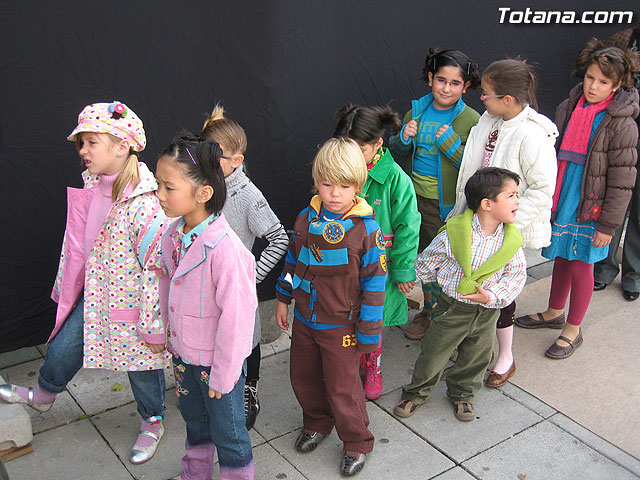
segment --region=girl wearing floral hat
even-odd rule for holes
[[[146,138],[142,122],[124,103],[93,103],[84,108],[78,118],[78,125],[67,139],[75,142],[86,170],[82,173],[84,189],[68,188],[68,207],[66,227],[58,272],[52,293],[52,299],[58,303],[55,326],[48,342],[47,356],[39,371],[38,386],[29,388],[6,384],[0,386],[0,398],[6,402],[26,404],[41,413],[48,411],[80,368],[99,368],[117,371],[127,371],[138,410],[143,418],[139,434],[129,460],[135,464],[146,462],[152,457],[163,434],[165,387],[164,368],[168,359],[165,349],[165,332],[158,304],[158,278],[153,268],[161,226],[165,219],[155,194],[157,187],[154,177],[145,164],[138,162],[137,153],[146,147]]]

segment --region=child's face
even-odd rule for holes
[[[483,76],[481,80],[481,99],[487,111],[492,115],[502,116],[507,112],[507,107],[503,100],[504,96],[497,96],[493,86],[489,83],[485,77]]]
[[[380,149],[383,143],[383,139],[379,137],[378,141],[371,143],[365,143],[357,142],[363,154],[365,160],[368,165],[373,161],[373,158]]]
[[[334,184],[329,181],[316,181],[315,184],[319,195],[325,208],[332,213],[341,214],[346,212],[352,207],[354,199],[357,193],[355,187],[350,185],[340,185]]]
[[[498,195],[495,200],[489,200],[490,214],[494,219],[503,223],[514,223],[519,206],[518,185],[513,179],[507,179],[503,184],[502,190]]]
[[[597,63],[592,63],[588,68],[585,74],[583,86],[583,90],[587,103],[592,104],[598,103],[604,100],[616,89],[620,87],[621,82],[616,83],[609,77],[605,76]]]
[[[203,206],[197,202],[197,191],[193,182],[186,177],[181,166],[171,158],[165,155],[158,160],[156,172],[156,178],[158,185],[157,196],[161,206],[165,213],[169,217],[179,217],[188,215]]]
[[[220,164],[225,178],[232,174],[235,170],[235,169],[241,165],[244,159],[244,155],[238,153],[234,153],[230,151],[228,147],[226,147],[222,144],[218,144],[223,152],[220,158]]]
[[[471,82],[464,82],[460,68],[453,66],[445,66],[438,69],[436,73],[428,72],[428,82],[432,89],[434,100],[433,104],[436,109],[445,110],[454,106],[466,91]]]
[[[84,165],[91,174],[98,175],[102,174],[107,175],[113,175],[120,172],[128,156],[128,146],[120,145],[127,142],[114,143],[104,134],[89,132],[82,132],[78,134],[77,145],[78,151],[83,161]]]

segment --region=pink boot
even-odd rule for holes
[[[368,354],[367,355],[367,360],[365,370],[365,384],[364,388],[365,392],[365,397],[369,400],[375,400],[381,396],[382,387],[381,358],[382,347],[380,344],[377,350]]]

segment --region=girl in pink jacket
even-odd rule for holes
[[[75,142],[86,170],[83,174],[84,189],[68,188],[68,215],[59,268],[51,298],[58,304],[54,329],[49,340],[47,356],[39,372],[38,388],[26,388],[8,384],[0,386],[0,396],[5,402],[26,404],[40,412],[48,411],[59,393],[63,391],[81,367],[127,371],[138,410],[143,418],[139,434],[130,456],[130,461],[135,464],[147,462],[153,455],[164,431],[162,421],[165,411],[165,385],[164,368],[168,361],[165,351],[165,333],[159,307],[158,277],[154,271],[155,257],[152,253],[158,242],[160,228],[165,218],[154,192],[157,186],[153,176],[144,163],[138,163],[137,153],[146,147],[146,138],[142,122],[124,103],[93,103],[84,108],[78,118],[78,125],[67,139]]]
[[[186,480],[212,479],[215,452],[217,446],[221,479],[253,479],[254,467],[251,444],[245,422],[244,408],[245,360],[252,350],[254,319],[257,304],[254,257],[232,230],[221,211],[226,199],[225,179],[220,163],[222,151],[216,142],[193,137],[183,137],[165,149],[158,161],[156,177],[159,185],[158,199],[167,216],[180,218],[167,226],[161,240],[161,255],[157,265],[168,274],[161,279],[161,305],[163,317],[168,319],[167,346],[172,355],[180,410],[187,427],[186,454],[182,459],[183,473],[176,478]]]

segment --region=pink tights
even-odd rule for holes
[[[559,310],[564,310],[569,292],[571,291],[567,321],[569,323],[576,326],[580,325],[586,313],[593,291],[594,280],[593,269],[593,265],[577,260],[570,261],[560,257],[556,257],[554,263],[551,288],[549,299],[549,308]]]

